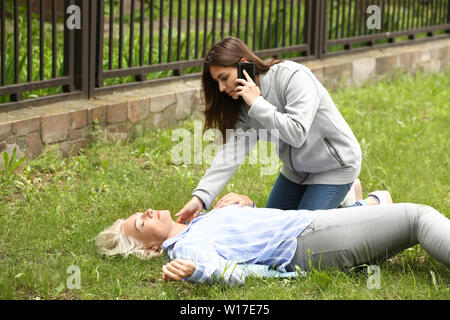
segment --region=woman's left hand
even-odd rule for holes
[[[254,82],[249,75],[246,70],[243,70],[245,76],[247,80],[241,79],[236,79],[234,83],[238,86],[234,89],[237,91],[236,95],[242,97],[248,106],[252,106],[256,100],[261,94],[259,87]]]
[[[234,193],[231,192],[224,196],[218,201],[214,207],[214,209],[216,209],[230,205],[235,204],[239,204],[240,207],[247,206],[252,206],[255,204],[254,203],[248,196]]]
[[[178,259],[178,258],[166,264],[162,268],[163,274],[163,278],[166,282],[171,281],[179,281],[184,278],[190,276],[194,272],[195,268],[195,262],[188,260]]]

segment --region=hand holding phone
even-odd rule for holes
[[[252,106],[255,101],[260,95],[260,90],[256,84],[255,68],[255,64],[251,62],[239,62],[238,65],[238,78],[235,82],[237,86],[236,86],[235,90],[237,91],[237,95],[242,99],[243,99],[248,106]],[[247,74],[251,79],[246,78],[246,74]]]
[[[246,80],[246,78],[243,72],[245,69],[247,72],[254,82],[255,82],[255,64],[252,62],[239,62],[238,65],[238,78]]]

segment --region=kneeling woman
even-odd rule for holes
[[[96,242],[102,253],[109,255],[121,254],[125,256],[132,254],[144,259],[150,258],[165,251],[172,261],[163,266],[163,276],[165,280],[184,280],[195,283],[206,283],[221,282],[240,285],[244,283],[246,276],[255,274],[261,277],[292,276],[297,266],[302,270],[308,270],[310,265],[315,268],[336,268],[347,270],[353,266],[385,260],[410,247],[419,244],[433,257],[450,268],[450,220],[431,207],[423,205],[403,203],[401,204],[357,206],[349,208],[314,211],[300,210],[285,210],[232,205],[201,214],[187,225],[175,222],[167,210],[148,210],[144,213],[136,213],[125,220],[118,220],[110,227],[96,236]]]
[[[308,68],[294,61],[269,60],[263,61],[250,50],[247,45],[237,38],[229,37],[216,44],[206,56],[202,74],[202,83],[205,106],[205,121],[204,130],[212,128],[218,129],[226,141],[192,194],[192,198],[177,215],[179,218],[178,222],[183,222],[203,209],[209,210],[216,198],[259,138],[274,142],[278,147],[278,154],[283,165],[266,203],[266,208],[320,210],[337,208],[345,197],[361,170],[361,151],[360,146],[350,127],[341,114],[325,88]],[[237,67],[240,62],[250,62],[255,64],[255,80],[244,72],[245,79],[238,79]],[[227,138],[227,131],[236,132],[234,136]]]

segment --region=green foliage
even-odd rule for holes
[[[9,182],[13,177],[16,170],[26,158],[26,156],[23,157],[19,159],[16,159],[16,149],[15,147],[12,153],[11,158],[9,158],[9,154],[7,152],[3,152],[2,157],[3,157],[4,165],[2,178],[3,182]]]

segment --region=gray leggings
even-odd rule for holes
[[[303,270],[309,270],[310,263],[314,268],[325,267],[332,267],[348,271],[349,268],[362,264],[372,264],[377,261],[386,260],[407,248],[419,244],[433,257],[450,268],[450,220],[431,207],[424,205],[401,203],[390,205],[355,207],[320,211],[317,218],[298,236],[296,252],[292,262],[297,265]]]

